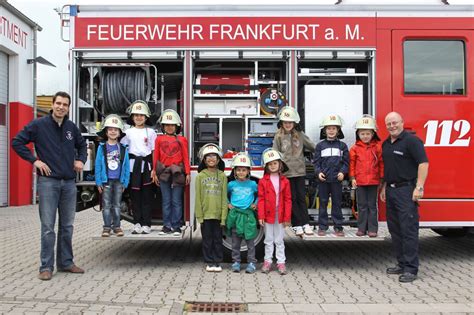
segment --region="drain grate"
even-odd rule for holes
[[[232,313],[247,312],[248,310],[247,304],[243,303],[234,303],[212,302],[186,302],[184,308],[185,311],[190,312],[197,312],[210,313],[214,312],[225,313]]]

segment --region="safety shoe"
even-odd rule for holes
[[[412,282],[417,279],[417,275],[409,273],[410,272],[404,272],[403,274],[399,276],[399,282],[406,283]]]
[[[287,273],[287,271],[285,263],[278,263],[277,265],[277,269],[280,275],[286,275]]]
[[[163,235],[170,234],[173,232],[172,229],[166,226],[164,226],[159,233],[159,235]]]
[[[245,272],[249,274],[252,274],[256,272],[256,268],[255,264],[251,262],[251,263],[248,264],[246,269]]]
[[[232,271],[237,273],[240,272],[241,268],[241,266],[239,262],[235,262],[231,265],[231,269]]]
[[[307,224],[303,226],[303,230],[305,235],[314,235],[314,234],[313,230],[309,224]]]
[[[317,234],[319,235],[317,236],[326,236],[326,230],[319,229]]]
[[[303,227],[299,226],[295,226],[297,227],[294,227],[294,229],[296,236],[302,236],[304,233]]]
[[[356,236],[363,237],[361,236],[365,236],[366,233],[363,231],[359,230],[356,232]]]
[[[403,274],[403,268],[402,268],[398,265],[394,267],[390,267],[386,269],[386,273],[389,274],[399,274],[399,275]]]
[[[268,274],[269,273],[271,269],[272,263],[268,261],[264,261],[264,262],[261,270],[263,274],[264,273]]]
[[[113,231],[115,235],[119,237],[124,236],[124,234],[123,230],[119,227],[116,228],[115,227]]]
[[[109,228],[104,228],[101,236],[104,237],[109,237],[110,235],[110,233],[111,229]]]
[[[48,270],[47,270],[40,272],[38,275],[38,279],[45,281],[51,280],[52,276],[52,272]]]
[[[141,224],[137,223],[136,225],[135,223],[133,230],[132,229],[132,234],[141,234],[142,232],[142,228]]]

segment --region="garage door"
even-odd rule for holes
[[[8,55],[0,51],[0,206],[7,206],[8,202],[8,130],[7,121],[8,85]]]

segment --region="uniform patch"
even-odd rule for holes
[[[394,150],[393,153],[398,155],[403,156],[404,154],[404,153],[400,151]]]
[[[72,132],[71,131],[67,131],[66,134],[66,139],[68,140],[72,140],[73,138]]]

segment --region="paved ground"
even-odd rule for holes
[[[56,273],[51,281],[44,282],[37,279],[39,256],[39,220],[36,207],[0,208],[0,313],[51,314],[182,314],[185,301],[224,302],[241,302],[247,304],[247,312],[257,314],[265,313],[314,314],[326,312],[339,313],[474,313],[474,235],[459,239],[443,238],[428,230],[422,230],[420,242],[421,252],[421,267],[418,280],[411,284],[400,284],[395,276],[386,276],[385,268],[393,264],[389,241],[363,242],[339,241],[335,242],[305,241],[291,237],[286,238],[289,275],[280,276],[273,272],[268,275],[258,273],[253,275],[232,273],[227,268],[220,274],[207,274],[201,261],[200,238],[197,234],[192,241],[169,240],[165,241],[103,241],[91,239],[101,230],[101,215],[91,210],[79,213],[76,218],[74,241],[76,263],[87,270],[84,275]]]

